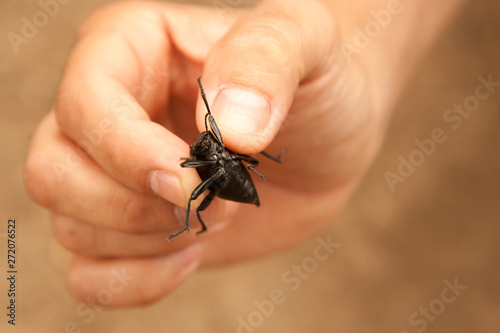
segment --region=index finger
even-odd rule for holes
[[[169,60],[168,51],[171,46],[168,41],[164,23],[153,7],[129,3],[117,5],[106,9],[91,17],[83,27],[79,41],[69,60],[56,105],[57,120],[62,131],[83,149],[115,180],[131,189],[144,193],[159,192],[159,174],[168,175],[172,191],[181,191],[181,195],[166,195],[170,198],[178,198],[174,204],[184,206],[188,193],[196,185],[198,178],[194,171],[179,168],[180,157],[188,155],[188,144],[161,125],[151,120],[163,120],[166,110],[169,85],[167,68]],[[157,70],[161,75],[150,80],[143,80],[149,69]]]

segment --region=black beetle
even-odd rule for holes
[[[196,199],[208,189],[208,194],[196,210],[196,213],[202,228],[197,234],[204,233],[207,229],[200,215],[200,211],[206,210],[216,196],[231,201],[260,205],[258,195],[252,179],[247,169],[264,179],[266,178],[254,169],[259,165],[259,161],[250,156],[233,152],[224,146],[222,136],[212,115],[201,83],[201,76],[197,80],[200,88],[200,92],[207,109],[207,113],[205,117],[205,131],[197,136],[190,147],[190,158],[183,158],[182,167],[191,167],[196,169],[202,181],[193,191],[188,201],[184,228],[169,236],[167,241],[189,229],[189,216],[191,201]],[[262,151],[261,154],[281,164],[281,157],[285,152],[284,150],[276,157]],[[250,164],[246,168],[243,161]],[[211,131],[207,128],[209,122]]]

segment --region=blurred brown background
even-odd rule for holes
[[[107,1],[71,1],[59,7],[59,12],[15,53],[6,36],[10,32],[19,33],[25,16],[30,18],[42,9],[37,1],[0,0],[0,100],[1,176],[0,201],[0,332],[158,332],[419,332],[500,332],[500,153],[500,88],[480,104],[478,109],[456,129],[443,120],[443,114],[456,103],[462,103],[476,91],[479,75],[500,82],[500,2],[494,0],[474,1],[423,62],[406,87],[398,104],[383,147],[371,170],[343,213],[319,237],[330,238],[341,246],[324,261],[316,263],[310,258],[319,242],[312,239],[292,250],[265,259],[223,269],[198,273],[167,298],[147,308],[122,310],[76,312],[83,307],[67,293],[64,283],[64,265],[66,257],[52,238],[48,214],[29,200],[22,187],[22,171],[27,148],[34,128],[53,103],[65,60],[74,42],[77,27],[90,12]],[[17,326],[7,325],[6,236],[8,218],[17,218],[18,264]],[[403,183],[397,183],[392,192],[384,176],[385,171],[397,173],[400,156],[417,158],[415,140],[428,139],[435,128],[442,128],[447,137]],[[267,307],[271,292],[277,289],[284,293],[284,301],[271,309]],[[291,269],[304,264],[311,273],[298,279]],[[467,289],[445,290],[456,282]],[[230,4],[238,1],[206,1],[210,4]]]

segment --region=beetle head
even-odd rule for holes
[[[206,131],[201,133],[196,137],[191,146],[191,156],[195,156],[199,159],[207,159],[211,155],[216,154],[220,154],[223,150],[221,145],[210,131]]]

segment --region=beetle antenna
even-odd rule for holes
[[[211,115],[211,113],[205,93],[203,87],[201,83],[201,76],[197,78],[197,81],[200,89],[200,93],[204,102],[205,105],[208,113],[206,114],[205,119],[205,127],[207,132],[208,130],[207,118]]]
[[[223,139],[222,141],[222,136],[215,121],[215,120],[211,114],[211,113],[201,82],[201,76],[197,78],[197,79],[200,89],[200,93],[206,106],[207,112],[205,116],[205,125],[207,133],[208,131],[208,126],[207,119],[210,124],[210,127],[215,137],[219,142],[222,146],[224,149]]]
[[[200,88],[200,92],[208,113],[205,117],[205,125],[207,132],[208,130],[207,121],[208,115],[211,115],[211,112],[209,106],[203,87],[201,83],[201,76],[197,78],[198,84]]]
[[[207,132],[208,132],[207,119],[209,116],[208,112],[205,116],[205,127]]]
[[[197,78],[198,83],[200,88],[200,92],[207,109],[208,113],[211,114],[211,113],[208,102],[206,98],[206,96],[203,87],[201,83],[201,76]]]

